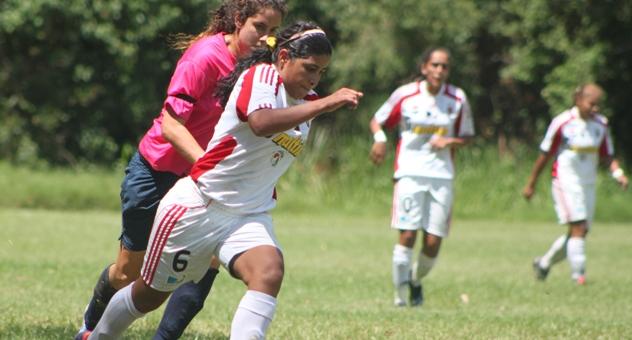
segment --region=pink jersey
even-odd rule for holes
[[[307,100],[315,99],[316,95],[312,92],[303,100],[295,100],[287,94],[281,78],[274,67],[269,64],[258,64],[242,73],[232,91],[224,111],[216,127],[215,135],[209,144],[206,153],[194,164],[190,176],[196,183],[202,195],[220,204],[229,210],[241,214],[257,213],[271,210],[275,205],[275,186],[278,179],[288,168],[293,161],[301,152],[308,135],[310,123],[303,123],[293,129],[265,137],[258,137],[252,131],[248,123],[248,117],[251,113],[260,109],[278,109],[300,104]]]
[[[597,170],[600,157],[611,157],[614,153],[613,145],[605,116],[596,114],[587,120],[582,119],[577,108],[574,107],[556,116],[552,121],[540,146],[541,151],[553,154],[555,158],[552,169],[552,175],[564,183],[571,184],[591,184],[596,182]]]
[[[389,128],[399,126],[400,138],[397,148],[394,177],[398,179],[404,176],[416,176],[446,179],[454,179],[454,166],[450,148],[445,148],[440,150],[432,148],[430,141],[434,136],[451,137],[468,137],[474,135],[473,119],[465,93],[459,88],[448,84],[444,85],[436,95],[430,94],[425,81],[406,84],[398,88],[378,110],[373,117],[379,124]]]
[[[189,47],[178,62],[167,91],[167,97],[164,103],[162,112],[158,118],[154,119],[153,124],[140,142],[139,151],[155,170],[172,172],[178,175],[187,175],[192,165],[175,150],[171,144],[162,137],[162,116],[168,111],[174,113],[185,122],[186,127],[202,148],[206,148],[214,132],[214,128],[223,110],[218,99],[212,96],[218,81],[232,71],[236,62],[235,58],[229,51],[225,42],[223,32],[197,40]]]

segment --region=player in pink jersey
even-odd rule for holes
[[[421,279],[427,275],[433,267],[439,252],[442,239],[448,236],[453,197],[453,184],[454,174],[453,149],[467,144],[474,135],[473,119],[465,93],[459,88],[446,83],[450,65],[450,53],[444,48],[429,48],[422,56],[420,70],[425,79],[404,85],[396,90],[375,114],[370,123],[370,128],[375,137],[370,156],[375,164],[382,164],[386,151],[386,136],[381,126],[389,128],[399,127],[400,132],[395,161],[393,212],[391,227],[399,230],[399,239],[393,250],[393,282],[395,289],[394,305],[405,306],[408,298],[412,307],[423,304],[423,294]],[[416,263],[412,264],[413,250],[419,229],[423,230],[422,245]]]
[[[523,195],[528,201],[534,195],[537,181],[543,169],[550,159],[554,159],[552,175],[552,192],[559,223],[568,226],[568,233],[556,239],[548,251],[541,257],[536,258],[533,262],[533,268],[537,279],[545,280],[552,265],[566,258],[570,263],[572,280],[581,285],[585,283],[585,238],[592,224],[595,206],[595,186],[599,161],[608,166],[614,179],[625,189],[628,184],[628,180],[618,162],[613,158],[614,152],[606,118],[598,113],[603,91],[597,84],[589,83],[578,87],[574,96],[575,106],[559,115],[553,119],[540,146],[542,152],[535,163],[527,184],[523,190]]]
[[[118,338],[133,321],[160,306],[173,290],[187,281],[198,281],[203,277],[211,257],[216,256],[235,278],[242,280],[248,288],[235,313],[231,328],[230,339],[263,339],[274,314],[284,272],[284,262],[280,247],[275,237],[269,212],[275,205],[275,183],[303,149],[312,119],[323,113],[333,111],[345,105],[355,108],[363,93],[343,88],[320,100],[313,92],[330,60],[332,48],[324,32],[312,23],[299,22],[280,32],[267,51],[255,51],[251,57],[240,61],[234,72],[221,83],[217,93],[226,105],[206,153],[196,161],[189,176],[178,181],[160,203],[140,278],[115,294],[89,339]]]
[[[83,340],[96,325],[110,299],[116,291],[138,278],[157,207],[162,198],[178,179],[188,174],[193,163],[202,155],[214,132],[214,128],[223,110],[218,98],[213,95],[219,80],[230,73],[234,68],[237,58],[247,56],[255,49],[265,47],[265,39],[279,27],[286,8],[284,0],[225,0],[213,14],[208,29],[194,37],[180,37],[174,47],[184,50],[171,79],[162,111],[140,142],[138,151],[129,162],[121,190],[122,212],[122,229],[118,256],[114,264],[108,265],[101,275],[94,289],[94,294],[84,314],[84,325],[75,338]],[[180,336],[190,321],[202,307],[217,273],[217,262],[208,270],[203,280],[182,286],[174,295],[169,303],[154,339],[174,339]]]

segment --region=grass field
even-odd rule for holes
[[[546,283],[534,282],[530,266],[532,257],[544,251],[562,230],[553,223],[455,220],[450,238],[445,242],[438,265],[425,281],[426,304],[421,308],[396,308],[391,305],[390,260],[395,233],[387,228],[389,217],[375,212],[369,216],[329,215],[320,213],[311,215],[284,214],[277,210],[275,217],[277,234],[284,247],[286,262],[286,274],[276,316],[268,333],[268,339],[516,339],[562,338],[577,339],[623,339],[632,337],[632,241],[629,223],[597,223],[587,243],[588,261],[588,285],[579,287],[570,282],[568,265],[564,263],[554,268]],[[0,339],[70,339],[78,327],[81,314],[96,278],[106,263],[115,257],[119,217],[116,211],[58,211],[3,209],[0,213],[0,277]],[[227,339],[233,312],[244,291],[242,284],[221,272],[204,309],[187,330],[183,339]],[[127,333],[126,339],[150,339],[162,312],[161,310],[135,323]],[[461,294],[468,294],[469,304],[462,301]]]

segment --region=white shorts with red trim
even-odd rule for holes
[[[555,210],[557,214],[559,223],[564,224],[586,220],[588,228],[592,223],[594,215],[595,205],[596,188],[594,184],[588,184],[566,183],[555,177],[552,182],[552,193]]]
[[[162,200],[157,212],[141,272],[142,278],[146,284],[159,291],[172,291],[184,283],[191,281],[197,282],[202,278],[208,269],[213,255],[217,256],[222,264],[227,268],[235,256],[260,245],[268,245],[280,248],[273,231],[271,216],[267,213],[241,215],[230,212],[218,204],[205,202],[194,183],[187,177],[179,181]]]
[[[441,237],[447,237],[449,233],[452,206],[453,202],[453,187],[452,180],[421,177],[402,177],[396,182],[394,190],[393,207],[391,226],[396,229],[403,230],[417,230],[422,229],[431,234]]]

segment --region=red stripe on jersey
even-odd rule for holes
[[[275,92],[275,96],[277,96],[279,91],[280,85],[282,84],[283,80],[281,76],[277,73],[277,82],[276,84],[274,94]]]
[[[400,151],[401,143],[401,139],[400,139],[397,144],[395,156],[394,169],[395,173],[398,170],[399,166],[398,164]]]
[[[146,262],[146,265],[143,271],[143,280],[149,287],[152,282],[162,253],[167,240],[175,225],[181,217],[188,209],[185,207],[177,205],[173,205],[169,210],[162,220],[154,236],[151,252]]]
[[[221,141],[199,159],[195,162],[191,170],[190,176],[197,184],[197,179],[206,172],[212,170],[220,162],[233,152],[237,144],[235,137],[228,135],[219,140]]]
[[[421,92],[419,84],[418,82],[417,90],[410,94],[402,97],[393,108],[389,114],[389,116],[383,124],[385,127],[390,129],[395,127],[399,123],[401,119],[401,108],[403,101],[413,96],[417,95]]]
[[[444,91],[444,95],[445,95],[456,100],[456,101],[461,102],[462,100],[462,98],[457,97],[455,93],[450,92],[450,90],[452,87],[451,85],[447,84],[446,83]]]
[[[259,81],[261,83],[265,82],[264,81],[267,68],[268,67],[263,67],[261,71],[260,70]]]
[[[241,121],[246,122],[248,118],[247,116],[248,112],[247,112],[249,104],[252,94],[254,79],[255,67],[249,68],[244,76],[242,86],[237,99],[236,107],[238,116]]]
[[[608,146],[607,139],[607,130],[605,134],[604,132],[604,136],[600,145],[599,152],[599,156],[602,158],[606,158],[610,156],[611,154],[611,149],[610,151]]]
[[[557,178],[558,174],[558,162],[559,161],[555,160],[552,165],[552,176],[553,178]]]
[[[268,70],[266,77],[266,84],[273,85],[273,81],[275,73],[273,67],[269,65]]]
[[[461,106],[456,121],[455,119],[454,130],[454,136],[459,137],[460,129],[461,126],[460,126],[462,118],[463,106]],[[454,149],[453,147],[452,149]]]

